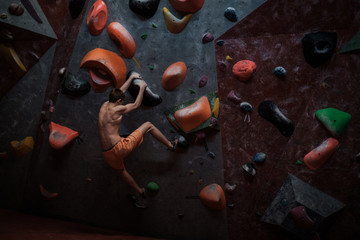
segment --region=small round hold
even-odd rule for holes
[[[284,198],[284,199],[281,200],[281,205],[283,206],[287,206],[288,204],[288,200]]]
[[[225,10],[224,15],[229,21],[236,22],[238,19],[235,9],[233,7],[229,7]]]
[[[260,152],[256,154],[254,160],[255,162],[259,163],[264,162],[266,158],[266,154],[261,152]]]
[[[214,36],[209,32],[208,32],[204,34],[202,38],[202,42],[203,44],[208,43],[214,40]]]
[[[209,127],[213,127],[213,128],[217,126],[218,125],[218,121],[217,118],[213,117],[211,117]]]
[[[223,41],[225,40],[219,40],[215,43],[219,46],[223,46],[225,42]]]
[[[275,67],[273,71],[274,75],[280,78],[281,78],[285,77],[287,73],[285,68],[281,66],[276,66],[278,67]]]
[[[210,152],[207,154],[212,158],[214,159],[216,155],[214,154],[216,153]]]
[[[220,71],[225,72],[227,67],[227,63],[226,65],[225,61],[218,61],[218,67]]]
[[[242,167],[245,172],[250,175],[253,176],[256,174],[256,167],[254,163],[250,162],[250,163],[243,164]]]
[[[240,109],[244,112],[251,112],[252,110],[252,105],[250,103],[246,102],[242,102],[241,104],[240,102]]]
[[[5,13],[2,13],[1,15],[1,19],[5,19],[9,16]]]
[[[16,16],[20,16],[24,13],[24,9],[20,4],[16,3],[11,3],[8,9],[8,10],[10,13],[11,14]]]
[[[180,147],[187,148],[188,146],[188,142],[185,137],[184,137],[180,135],[178,138],[178,144]]]

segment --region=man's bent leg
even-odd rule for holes
[[[121,176],[126,183],[134,189],[137,190],[135,191],[141,195],[145,190],[144,188],[140,188],[133,178],[127,171],[125,168],[121,170],[118,170]]]
[[[161,143],[162,143],[170,149],[174,148],[173,147],[173,144],[163,135],[159,129],[154,126],[151,122],[145,122],[145,123],[141,125],[138,129],[144,133],[142,134],[149,133],[157,140]]]

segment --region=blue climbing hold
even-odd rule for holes
[[[266,158],[266,154],[261,152],[260,152],[256,154],[254,160],[255,162],[259,163],[264,162]]]
[[[233,7],[229,7],[225,10],[224,15],[229,21],[236,22],[238,19],[235,9]]]
[[[281,66],[277,66],[273,71],[274,75],[280,78],[281,78],[285,77],[287,73],[285,68]]]
[[[225,42],[223,41],[225,40],[219,40],[215,43],[219,46],[223,46]]]
[[[210,152],[207,154],[212,158],[214,159],[216,155],[214,154],[216,153]]]

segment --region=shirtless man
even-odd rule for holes
[[[119,135],[119,130],[123,115],[132,111],[140,107],[145,89],[147,85],[144,80],[138,83],[139,89],[140,87],[139,93],[134,103],[123,105],[123,102],[125,97],[125,93],[134,79],[142,79],[139,73],[133,72],[125,82],[120,89],[113,89],[109,95],[109,101],[106,101],[100,108],[98,119],[98,128],[103,151],[102,153],[105,161],[120,173],[125,182],[134,189],[135,189],[137,193],[144,197],[145,195],[145,188],[140,188],[131,175],[127,171],[124,166],[124,158],[128,156],[132,151],[142,143],[144,134],[149,133],[157,140],[165,145],[170,150],[175,151],[177,141],[171,142],[150,122],[146,122],[128,136],[124,138]]]

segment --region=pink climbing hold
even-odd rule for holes
[[[248,60],[242,60],[240,61],[239,61],[233,66],[232,71],[234,75],[235,75],[237,79],[244,82],[249,80],[252,76],[253,74],[256,70],[256,66],[255,62]]]
[[[242,99],[235,94],[234,90],[232,90],[228,93],[227,98],[227,99],[231,101],[236,104],[238,104],[242,102]]]
[[[203,87],[207,84],[208,78],[206,75],[204,75],[200,78],[199,83],[199,88]]]
[[[209,32],[208,32],[204,34],[202,40],[202,42],[203,44],[208,43],[214,40],[214,36]]]

